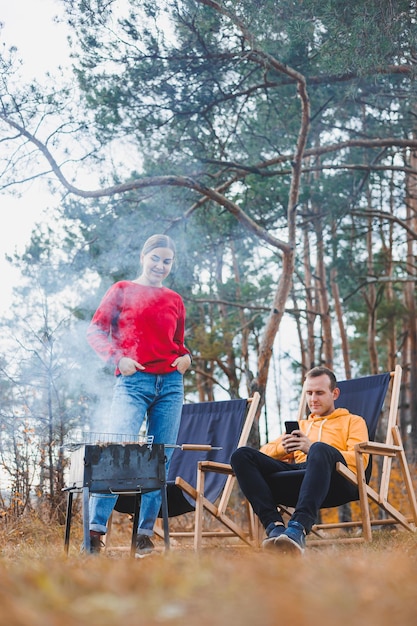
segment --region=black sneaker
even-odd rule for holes
[[[106,547],[102,539],[102,534],[95,531],[90,531],[90,547],[89,554],[99,554],[102,548]],[[86,552],[84,542],[81,547],[81,552]]]
[[[90,532],[90,552],[93,553],[100,553],[101,549],[105,547],[105,545],[102,539],[102,535],[100,534],[94,534]]]
[[[136,544],[136,552],[135,554],[136,558],[142,558],[151,554],[154,550],[154,545],[149,536],[148,535],[138,534]]]

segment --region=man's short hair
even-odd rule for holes
[[[333,371],[328,368],[324,366],[317,366],[308,371],[306,375],[306,379],[311,378],[318,377],[324,375],[328,376],[330,383],[330,388],[332,392],[337,386],[337,380]]]

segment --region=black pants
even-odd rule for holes
[[[342,455],[336,448],[320,441],[311,445],[306,463],[298,464],[288,463],[274,459],[253,448],[241,447],[232,454],[231,463],[241,489],[265,528],[271,523],[283,520],[276,509],[278,504],[296,507],[291,519],[300,523],[308,533],[317,519],[320,508],[337,506],[359,498],[357,488],[336,471],[336,463],[341,462],[346,464]]]

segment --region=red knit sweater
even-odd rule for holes
[[[181,297],[176,292],[164,287],[145,286],[129,281],[121,281],[112,285],[104,296],[90,323],[87,333],[87,340],[91,346],[103,360],[116,365],[115,374],[120,374],[117,365],[121,357],[130,357],[144,366],[144,372],[159,374],[173,372],[171,364],[178,357],[189,353],[184,344],[185,318],[185,308]]]

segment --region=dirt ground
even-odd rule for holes
[[[162,540],[156,539],[157,553],[142,559],[132,559],[129,552],[130,526],[124,522],[115,523],[111,548],[97,557],[80,553],[81,528],[74,524],[68,556],[64,551],[64,528],[56,525],[22,520],[17,524],[4,523],[0,530],[0,625],[19,626],[73,626],[82,624],[106,626],[124,624],[151,626],[162,624],[199,626],[240,625],[275,626],[279,624],[334,626],[334,624],[415,626],[417,622],[417,534],[388,530],[376,532],[373,544],[334,545],[308,549],[303,557],[278,556],[225,540],[206,540],[200,553],[195,554],[189,541],[178,539],[172,542],[170,551],[166,551]]]

